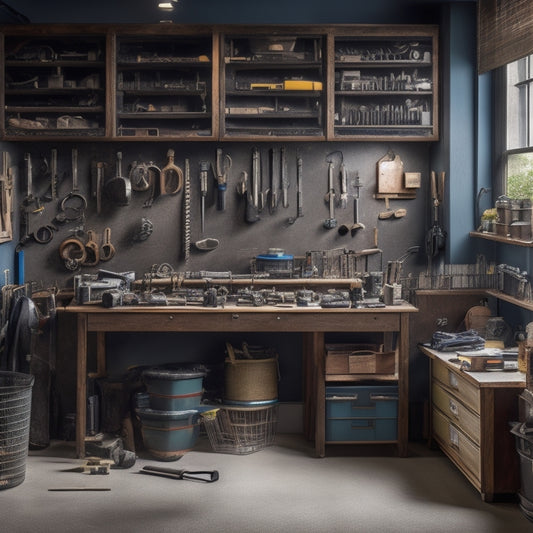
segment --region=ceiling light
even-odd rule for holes
[[[159,8],[166,11],[172,11],[174,8],[174,3],[170,2],[160,2],[158,5]]]

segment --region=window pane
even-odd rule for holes
[[[507,150],[529,147],[533,137],[530,133],[529,124],[533,123],[530,119],[530,98],[531,84],[528,80],[530,71],[529,66],[529,58],[525,58],[511,63],[507,67]]]
[[[528,198],[533,199],[533,152],[528,152],[519,154],[509,154],[507,160],[507,188],[506,193],[510,198],[519,199],[524,199]]]

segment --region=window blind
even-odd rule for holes
[[[494,69],[533,53],[533,0],[478,0],[478,73],[480,74]]]

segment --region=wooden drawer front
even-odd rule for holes
[[[433,404],[478,445],[480,444],[480,420],[479,416],[468,409],[456,398],[441,387],[438,383],[433,381],[432,394]]]
[[[480,395],[479,388],[465,380],[460,374],[456,373],[437,361],[434,361],[433,366],[433,377],[437,380],[447,389],[454,391],[455,395],[466,405],[478,414],[480,414]]]
[[[434,434],[442,448],[446,452],[458,462],[461,466],[467,470],[480,482],[481,458],[479,447],[475,444],[445,416],[434,407],[432,411],[433,429]]]

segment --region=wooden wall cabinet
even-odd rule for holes
[[[100,34],[74,34],[68,33],[62,32],[46,36],[30,33],[4,36],[4,76],[2,118],[2,132],[5,139],[36,139],[105,137],[106,119],[108,111],[106,107],[106,38],[104,29]]]
[[[417,26],[411,28],[392,29],[385,31],[381,28],[372,28],[363,32],[334,32],[330,62],[334,65],[333,72],[334,93],[333,137],[337,139],[354,140],[387,140],[393,137],[400,137],[404,140],[438,140],[438,72],[437,65],[438,53],[436,32]]]
[[[122,140],[272,140],[283,141],[332,140],[427,141],[438,140],[438,27],[421,25],[375,26],[359,25],[305,26],[200,26],[167,24],[115,25],[45,25],[5,26],[0,29],[2,44],[0,58],[4,71],[4,82],[0,89],[0,135],[5,140],[51,140],[55,138]]]
[[[155,36],[116,35],[116,88],[115,92],[116,112],[116,122],[113,135],[127,138],[136,137],[147,138],[212,137],[214,129],[213,121],[212,82],[213,56],[213,37],[210,33],[202,35]]]
[[[324,53],[325,35],[294,33],[254,33],[249,34],[233,33],[223,35],[222,92],[223,110],[221,124],[221,137],[235,139],[263,138],[281,140],[295,137],[301,139],[309,138],[325,140],[325,82]]]

